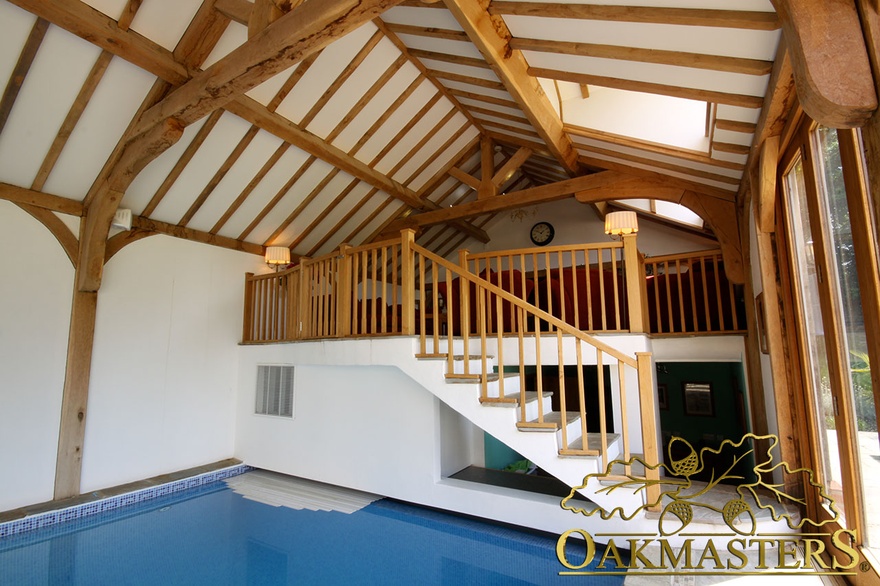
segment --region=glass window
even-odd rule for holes
[[[807,190],[803,159],[799,156],[785,178],[791,229],[791,240],[800,308],[803,316],[801,339],[807,353],[805,369],[809,376],[810,396],[815,416],[814,427],[820,467],[818,471],[829,494],[834,500],[840,513],[844,513],[843,484],[835,426],[835,417],[828,360],[826,349],[824,324],[821,309],[818,276],[813,232],[807,199]]]
[[[822,187],[820,191],[823,206],[829,219],[827,236],[833,256],[834,273],[831,277],[842,319],[842,328],[849,368],[849,389],[845,399],[852,405],[855,416],[852,441],[859,461],[862,481],[859,487],[864,495],[880,494],[880,445],[878,441],[876,413],[870,373],[870,364],[856,263],[856,256],[843,176],[837,130],[821,127],[816,130]],[[869,545],[880,545],[880,504],[876,498],[865,501],[867,528],[865,539]]]

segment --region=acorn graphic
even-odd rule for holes
[[[688,477],[692,474],[697,471],[699,460],[697,453],[687,441],[677,437],[673,437],[669,444],[668,450],[670,455],[670,465],[673,472],[677,475]],[[672,460],[673,448],[676,442],[680,442],[686,445],[689,451],[688,455],[681,459],[677,460]]]
[[[661,534],[665,536],[673,535],[679,532],[690,523],[693,518],[693,509],[690,503],[683,501],[677,500],[665,506],[662,512],[659,520],[658,527]]]
[[[732,530],[742,535],[753,535],[755,530],[755,520],[754,515],[749,505],[742,498],[729,501],[725,504],[722,510],[722,515],[725,522]]]

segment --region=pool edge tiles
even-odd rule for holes
[[[195,488],[217,481],[222,480],[248,472],[252,468],[244,463],[233,466],[130,492],[85,503],[32,515],[0,524],[0,539],[32,531],[38,529],[116,509],[124,506],[131,505]]]

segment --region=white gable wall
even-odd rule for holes
[[[51,499],[53,495],[56,455],[74,273],[72,265],[54,236],[36,220],[12,203],[0,200],[0,304],[0,465],[3,481],[0,485],[0,511]]]
[[[236,348],[241,335],[244,272],[267,270],[260,257],[164,236],[153,236],[125,247],[107,263],[98,302],[83,464],[82,491],[86,492],[232,457],[233,452],[235,388],[237,376]]]

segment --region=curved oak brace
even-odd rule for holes
[[[719,243],[724,261],[725,271],[729,280],[737,284],[744,283],[745,278],[736,211],[734,202],[723,200],[673,186],[665,185],[662,181],[648,178],[633,178],[617,182],[610,186],[576,192],[575,198],[582,203],[594,203],[603,201],[650,198],[667,201],[685,206],[701,217],[713,231]]]
[[[51,211],[33,205],[22,203],[17,203],[17,205],[45,226],[53,235],[59,243],[71,262],[75,269],[77,265],[77,260],[79,243],[76,237],[62,220]]]
[[[836,128],[847,128],[863,126],[877,108],[877,97],[859,17],[855,4],[852,0],[771,0],[779,16],[790,53],[800,102],[806,112],[819,123]]]
[[[133,229],[117,234],[109,239],[106,246],[104,263],[106,264],[113,256],[126,246],[147,237],[159,234],[159,232],[149,230]]]

